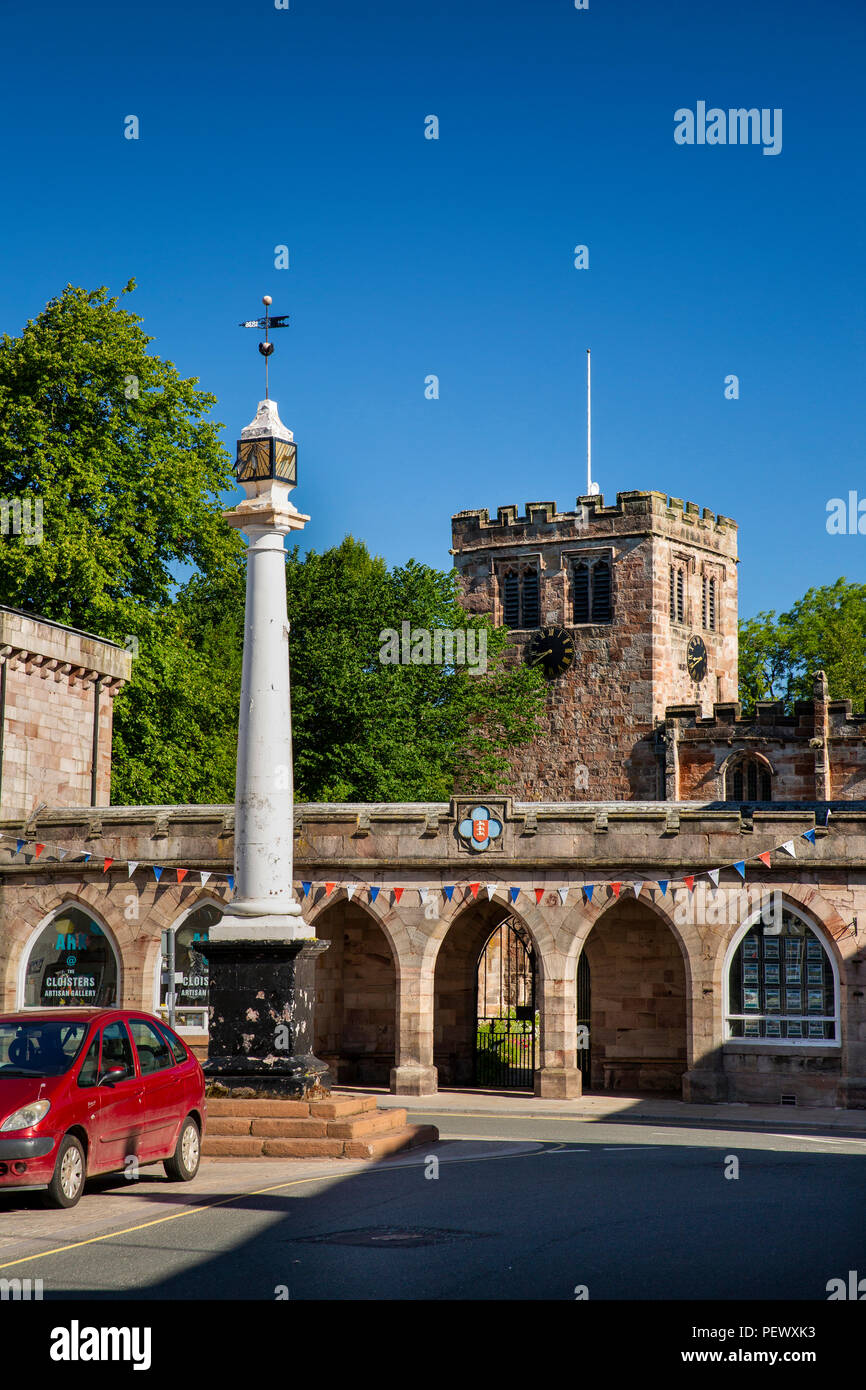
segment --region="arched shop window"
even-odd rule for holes
[[[182,918],[172,930],[174,935],[175,1008],[175,1025],[180,1031],[207,1032],[208,984],[208,963],[201,946],[208,940],[209,929],[222,917],[222,909],[211,903],[205,903]],[[167,1021],[169,1012],[169,995],[171,987],[168,966],[168,932],[164,936],[158,1000],[158,1011]]]
[[[68,906],[61,909],[42,930],[28,953],[23,980],[23,1008],[62,1007],[112,1007],[118,1005],[118,962],[113,945],[101,927],[86,911],[74,906]]]
[[[833,959],[817,931],[790,910],[782,913],[781,932],[773,924],[766,925],[761,918],[743,928],[732,944],[727,967],[726,1035],[729,1039],[778,1042],[798,1045],[832,1044],[840,1042],[838,978]]]

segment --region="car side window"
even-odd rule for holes
[[[166,1042],[154,1025],[142,1019],[133,1019],[130,1024],[131,1030],[139,1060],[142,1076],[174,1066],[172,1055]]]
[[[178,1036],[174,1033],[164,1024],[160,1026],[160,1031],[167,1041],[175,1061],[179,1065],[187,1060],[188,1054],[186,1049]]]
[[[79,1071],[77,1083],[79,1087],[92,1087],[97,1084],[99,1072],[99,1052],[100,1036],[98,1032],[89,1048]]]
[[[110,1068],[123,1066],[131,1076],[135,1076],[135,1067],[129,1035],[123,1022],[119,1020],[104,1026],[103,1037],[101,1072],[103,1076]]]

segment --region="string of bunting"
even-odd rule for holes
[[[698,879],[705,877],[718,889],[720,875],[726,869],[734,869],[744,882],[748,863],[759,862],[769,869],[773,852],[797,858],[794,839],[789,839],[773,848],[713,869],[698,871],[675,880],[657,879],[603,881],[574,886],[592,904],[595,892],[607,890],[617,900],[622,891],[631,888],[636,899],[641,897],[642,890],[658,890],[664,898],[671,889],[684,887],[692,894]],[[524,888],[509,885],[506,889],[510,903],[515,906],[522,893],[533,894],[537,905],[547,893],[555,890],[563,907],[567,902],[572,886],[554,888],[549,884],[542,887]],[[477,899],[483,887],[489,901],[504,885],[496,883],[483,884],[479,881],[466,884],[443,885],[441,891],[450,903],[457,888],[464,888],[473,899]],[[198,873],[202,887],[213,879],[227,882],[230,893],[234,893],[234,875],[181,867],[174,870],[178,884],[182,884],[190,873]],[[56,859],[62,861],[68,856],[86,865],[101,858],[88,851],[54,845],[45,860]],[[15,839],[15,855],[30,853],[34,861],[49,849],[47,843],[9,836],[3,832],[0,839]],[[126,861],[127,876],[130,880],[137,871],[152,872],[158,884],[167,866],[155,864],[146,866],[137,861]],[[349,902],[358,892],[367,892],[370,903],[375,903],[383,887],[364,883],[345,885]],[[303,899],[308,898],[314,886],[314,880],[303,880],[296,887]],[[394,886],[389,889],[395,905],[399,905],[407,887]],[[815,846],[816,827],[801,833],[799,838]],[[421,903],[426,904],[431,893],[440,890],[417,886]],[[335,881],[323,881],[326,899],[340,885]],[[116,861],[110,857],[102,857],[102,872],[106,874]],[[824,825],[828,827],[830,814],[828,809]]]
[[[683,887],[693,894],[697,880],[706,877],[718,889],[720,875],[726,869],[734,869],[745,882],[747,863],[759,862],[769,869],[773,852],[784,853],[795,860],[797,856],[794,839],[789,839],[774,848],[713,869],[697,871],[675,880],[652,879],[597,882],[574,886],[576,892],[582,893],[586,902],[592,903],[595,892],[608,890],[614,899],[619,899],[621,892],[630,888],[638,899],[642,891],[658,889],[664,898],[670,890]],[[422,905],[427,902],[431,893],[441,891],[447,901],[452,902],[455,889],[464,888],[465,894],[476,900],[483,888],[489,901],[500,888],[505,890],[512,905],[516,904],[522,893],[534,895],[536,905],[540,904],[547,892],[556,892],[563,907],[567,902],[572,886],[556,887],[549,884],[542,887],[523,888],[495,883],[479,882],[445,885],[438,889],[415,887],[410,891],[418,892]],[[325,889],[325,898],[330,897],[337,887],[345,886],[349,902],[358,892],[367,892],[370,904],[375,903],[383,887],[359,882],[341,885],[335,881],[303,880],[300,885],[303,898],[308,898],[316,882]],[[394,905],[399,905],[407,888],[402,885],[383,890],[391,893]],[[810,828],[798,837],[815,846],[816,828]]]
[[[49,853],[47,843],[10,836],[4,833],[0,836],[2,840],[15,839],[16,848],[13,855],[30,854],[32,860],[37,860],[46,851],[46,861],[53,859],[63,861],[68,857],[74,862],[86,865],[95,860],[97,864],[102,858],[102,872],[106,873],[116,862],[114,858],[95,855],[91,852],[79,849],[53,845]],[[227,883],[231,894],[234,890],[234,875],[212,871],[198,870],[182,867],[175,869],[177,883],[181,885],[190,873],[198,873],[202,887],[212,878]],[[152,872],[156,882],[160,883],[167,866],[155,864],[145,866],[139,861],[126,861],[127,876],[130,880],[139,869],[143,872]]]

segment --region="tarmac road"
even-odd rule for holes
[[[441,1143],[380,1164],[304,1163],[275,1160],[205,1160],[193,1185],[170,1184],[159,1169],[146,1169],[133,1185],[120,1176],[93,1180],[79,1206],[70,1212],[42,1211],[33,1192],[0,1197],[0,1279],[43,1279],[44,1298],[293,1300],[342,1299],[573,1300],[584,1286],[590,1299],[827,1300],[826,1283],[855,1269],[866,1277],[866,1137],[787,1133],[781,1122],[772,1133],[650,1123],[641,1125],[591,1122],[563,1115],[527,1116],[413,1110],[413,1117],[440,1125]]]

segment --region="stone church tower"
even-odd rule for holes
[[[517,800],[588,801],[657,800],[665,797],[665,743],[660,727],[669,706],[698,706],[700,715],[712,716],[715,705],[736,702],[738,681],[736,525],[731,519],[655,491],[618,493],[615,505],[605,506],[603,496],[578,497],[576,511],[559,512],[554,502],[528,502],[524,516],[513,506],[500,507],[493,521],[486,509],[463,511],[452,518],[452,551],[469,613],[484,612],[511,629],[516,659],[539,662],[548,678],[544,733],[513,757],[514,779],[507,789]]]

